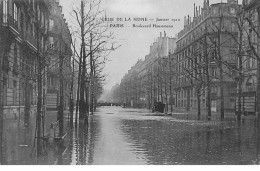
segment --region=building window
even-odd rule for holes
[[[211,88],[211,93],[218,94],[218,87],[215,86]]]
[[[45,26],[45,17],[43,12],[41,12],[41,24],[44,28]]]
[[[43,52],[44,50],[44,39],[45,38],[41,37],[41,48]]]
[[[231,31],[236,31],[236,24],[232,22],[231,25]]]
[[[8,74],[7,78],[8,82],[7,86],[9,87],[7,88],[11,88],[9,89],[13,88],[13,80]]]
[[[215,78],[217,77],[217,69],[216,68],[212,68],[212,77]]]
[[[251,56],[249,59],[249,69],[253,68],[253,63],[254,61]]]
[[[15,42],[14,49],[14,60],[13,67],[13,71],[16,71],[17,73],[18,69],[18,59],[17,61],[18,56],[17,45]]]
[[[213,14],[217,14],[218,13],[218,9],[217,8],[213,8]]]
[[[8,79],[5,77],[3,80],[3,87],[4,85],[3,90],[4,90],[3,93],[3,101],[4,105],[7,105],[7,89],[8,83]]]
[[[13,81],[13,105],[17,105],[17,81]]]
[[[7,19],[8,17],[7,18],[8,12],[8,0],[3,0],[3,23],[7,23]]]
[[[52,49],[54,48],[54,38],[53,37],[49,37],[49,48]]]
[[[253,77],[249,78],[246,84],[246,87],[248,92],[255,91],[255,82],[253,78],[251,78]]]
[[[49,30],[52,30],[54,26],[54,21],[55,20],[51,19],[49,21]]]
[[[236,11],[235,8],[230,8],[230,12],[231,14],[235,14]]]
[[[37,13],[38,17],[37,15],[38,19],[38,23],[40,20],[40,13],[41,15],[40,11],[40,7],[38,3],[37,8]]]
[[[14,3],[13,8],[14,6],[13,10],[13,14],[14,16],[13,17],[15,22],[19,21],[18,20],[18,9],[16,3]]]

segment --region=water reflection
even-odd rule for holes
[[[64,142],[46,145],[46,154],[41,157],[37,158],[30,153],[33,148],[35,123],[33,124],[34,118],[30,119],[30,124],[26,124],[26,128],[22,122],[8,120],[5,124],[3,147],[1,155],[1,164],[46,164],[51,165],[55,164],[60,165],[113,164],[208,164],[260,164],[260,131],[259,122],[253,119],[245,118],[240,122],[231,119],[226,121],[220,121],[213,118],[210,122],[205,118],[197,119],[196,115],[192,117],[187,115],[172,117],[160,115],[155,116],[149,113],[119,108],[101,108],[94,116],[90,116],[86,124],[80,123],[76,126],[72,127],[68,124],[64,124],[67,136]],[[57,116],[49,114],[46,118],[47,122],[51,122]],[[48,130],[48,124],[46,124],[46,130]]]
[[[145,156],[149,159],[148,163],[153,164],[253,164],[253,161],[256,157],[259,161],[259,127],[254,127],[254,120],[250,119],[245,119],[241,124],[237,123],[230,123],[224,124],[220,122],[217,124],[212,121],[212,125],[203,126],[202,124],[195,123],[191,125],[184,123],[174,122],[150,121],[143,122],[145,121],[131,120],[133,121],[126,120],[122,120],[121,129],[128,137],[128,142],[135,143],[132,145],[133,151],[142,151]],[[254,155],[257,151],[257,157]],[[256,137],[258,141],[254,141]]]

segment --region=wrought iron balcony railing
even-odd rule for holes
[[[10,27],[19,34],[20,32],[19,26],[18,25],[18,21],[14,19],[14,17],[9,14],[3,14],[3,24]]]
[[[29,45],[36,49],[37,49],[37,41],[35,37],[31,34],[27,33],[23,33],[22,36],[23,40]]]

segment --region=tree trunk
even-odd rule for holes
[[[200,98],[200,92],[201,86],[199,85],[198,84],[196,88],[197,100],[197,110],[198,120],[200,120],[201,114]]]
[[[89,82],[86,86],[86,94],[85,92],[86,100],[86,111],[88,115],[89,113],[89,108],[90,110],[89,103],[89,93],[90,95],[89,86],[90,88]]]
[[[258,42],[257,47],[257,48],[258,49],[254,50],[255,57],[257,58],[257,80],[256,95],[256,115],[259,122],[260,122],[260,57],[258,51],[259,53],[260,47],[258,46],[260,46]],[[260,32],[260,28],[258,27],[257,26],[256,31],[258,36],[257,37],[259,41],[260,38],[259,34]],[[258,15],[257,17],[259,22],[260,19],[260,9],[258,8],[257,7]]]
[[[222,62],[221,49],[221,31],[219,27],[218,32],[218,38],[217,43],[218,43],[217,47],[218,51],[218,65],[219,71],[220,77],[219,75],[220,85],[220,111],[222,121],[224,118],[224,89],[223,72]],[[222,21],[222,17],[220,22],[221,23]]]
[[[60,101],[59,106],[58,115],[57,119],[59,123],[59,137],[62,137],[63,135],[63,128],[64,112],[64,85],[62,84],[64,84],[63,80],[64,82],[63,75],[63,57],[61,53],[60,56]]]
[[[41,58],[39,52],[39,36],[37,36],[37,49],[38,67],[38,90],[37,105],[37,109],[36,126],[36,131],[37,149],[37,156],[40,156],[41,154],[42,147],[41,142],[41,127],[42,107],[42,65]]]
[[[169,86],[170,92],[169,90],[170,95],[169,93],[170,97],[170,102],[171,114],[173,111],[173,105],[172,102],[173,104],[173,100],[172,85],[172,66],[171,68],[172,64],[171,54],[169,52]]]
[[[186,102],[186,110],[189,111],[190,111],[190,91],[191,90],[187,89],[187,93]]]
[[[81,55],[79,61],[80,59],[79,63],[79,67],[78,78],[77,77],[78,81],[77,92],[76,107],[75,123],[76,126],[78,122],[79,103],[80,97],[81,78],[82,68],[82,59],[83,61],[82,56],[82,46],[81,49],[80,53]]]
[[[167,87],[167,77],[165,76],[164,75],[165,79],[165,87],[164,85],[165,91],[165,100],[166,98],[165,105],[166,103],[165,107],[165,109],[166,107],[165,112],[168,112],[168,100]]]
[[[4,125],[3,127],[4,121],[3,122],[4,108],[4,77],[3,63],[4,53],[3,53],[5,50],[4,46],[4,42],[3,35],[4,37],[3,31],[3,27],[1,24],[0,29],[1,27],[0,34],[1,34],[0,41],[0,49],[1,47],[0,54],[1,52],[0,57],[0,163],[2,166],[3,162],[3,131]]]
[[[209,65],[208,55],[207,40],[207,36],[205,36],[204,41],[204,57],[205,65],[206,77],[207,93],[206,101],[206,105],[208,116],[208,120],[212,119],[211,118],[211,86],[210,81],[209,68],[208,64]]]
[[[42,104],[43,98],[42,100],[43,94],[43,90],[42,92],[43,86],[42,81],[42,58],[40,55],[40,38],[39,34],[40,30],[39,25],[40,24],[38,20],[38,11],[36,11],[36,17],[37,21],[36,28],[37,54],[38,67],[37,80],[38,82],[37,87],[38,91],[37,104],[37,108],[36,125],[36,145],[37,153],[36,151],[37,156],[40,156],[42,153],[42,138],[41,134],[42,118]],[[37,7],[36,9],[38,9]]]
[[[241,100],[242,96],[242,90],[243,76],[242,69],[243,71],[242,55],[242,50],[243,46],[242,48],[243,38],[243,30],[239,29],[239,39],[238,56],[238,68],[239,72],[238,79],[238,104],[237,119],[240,120],[241,120],[242,110],[242,104]]]
[[[24,123],[26,126],[29,122],[30,112],[31,101],[30,103],[30,88],[28,83],[29,81],[28,76],[27,74],[29,73],[26,73],[25,80],[25,85],[24,89],[25,91],[24,95],[25,97],[24,101],[25,105],[24,112]]]
[[[86,89],[85,91],[86,80],[85,76],[86,72],[86,59],[85,42],[85,33],[84,29],[85,25],[84,18],[84,4],[82,0],[81,3],[81,20],[82,18],[81,25],[81,37],[82,45],[81,43],[82,49],[82,53],[81,53],[83,61],[81,77],[80,95],[79,108],[79,119],[82,121],[84,121],[86,116],[86,108],[85,93]]]
[[[73,58],[72,71],[73,69],[72,74],[71,82],[70,93],[70,124],[72,127],[73,123],[73,119],[74,105],[74,95],[73,91],[74,85],[74,67],[75,61]]]
[[[92,116],[94,112],[94,62],[92,50],[92,38],[93,36],[91,32],[90,35],[90,111]]]
[[[258,61],[257,64],[257,82],[256,95],[256,99],[257,97],[256,102],[256,114],[259,121],[260,121],[260,61]]]

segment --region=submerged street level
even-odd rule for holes
[[[156,165],[169,164],[183,164],[188,165],[193,164],[197,165],[204,164],[210,165],[227,164],[259,164],[260,158],[260,137],[258,124],[254,118],[247,117],[243,118],[241,123],[236,122],[235,119],[230,118],[223,121],[215,120],[209,121],[203,120],[196,120],[185,114],[166,115],[158,113],[152,113],[147,110],[116,107],[100,107],[94,115],[90,117],[87,125],[81,124],[71,129],[65,120],[66,129],[68,134],[63,143],[46,145],[44,155],[38,158],[34,157],[33,153],[34,149],[34,120],[32,117],[28,128],[24,127],[23,122],[18,120],[10,120],[6,122],[4,129],[4,142],[3,153],[0,157],[4,164],[46,164],[50,165],[54,164],[77,165],[87,164],[94,165],[137,165],[152,164]],[[50,120],[55,114],[49,112],[46,116],[46,120]]]

